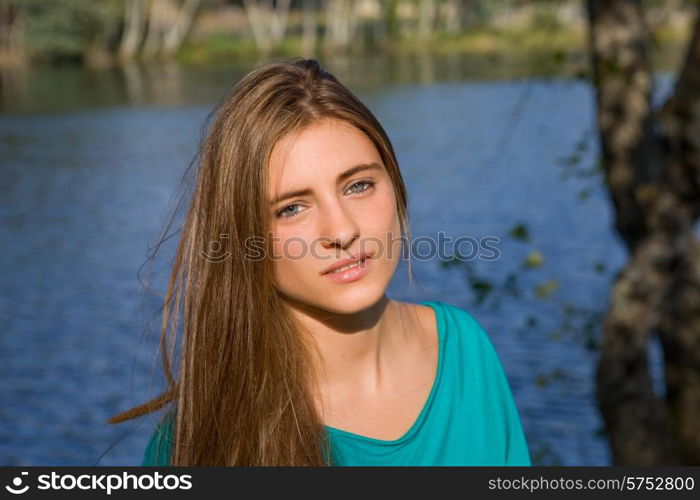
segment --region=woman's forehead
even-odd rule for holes
[[[334,177],[350,167],[364,163],[382,163],[379,153],[373,143],[363,132],[351,125],[342,122],[311,126],[295,134],[291,134],[280,140],[273,149],[269,164],[271,189],[280,183],[286,184],[298,178],[310,180],[326,177]]]
[[[327,161],[332,160],[334,153],[350,157],[355,150],[376,150],[372,142],[363,132],[347,122],[336,120],[325,120],[286,135],[278,141],[273,148],[271,156],[270,167],[284,166],[288,163],[298,161],[322,160]]]

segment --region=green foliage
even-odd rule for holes
[[[558,288],[558,280],[551,279],[539,284],[535,288],[535,294],[538,298],[542,299],[546,299],[555,292]]]
[[[525,320],[524,327],[528,329],[534,328],[538,326],[539,322],[538,318],[532,315],[528,315]]]
[[[585,131],[580,139],[575,143],[573,151],[568,155],[559,159],[559,163],[562,168],[561,178],[565,180],[571,178],[583,179],[591,181],[588,186],[581,188],[577,194],[577,198],[582,201],[589,199],[596,183],[598,184],[602,183],[604,170],[600,158],[592,165],[586,166],[584,163],[584,158],[589,149],[592,142],[592,133],[590,129]]]
[[[472,288],[476,295],[476,303],[479,304],[483,303],[484,301],[493,290],[493,285],[488,281],[480,279],[473,279],[469,281]]]
[[[551,372],[547,373],[539,373],[535,378],[535,384],[540,388],[545,388],[553,382],[557,380],[564,380],[568,378],[567,372],[561,368],[554,368]]]
[[[561,28],[561,24],[558,19],[555,12],[546,8],[537,8],[534,13],[534,17],[532,23],[534,27],[540,27],[548,29],[552,29]]]
[[[529,230],[526,224],[522,222],[519,222],[513,226],[509,231],[509,236],[516,239],[523,241],[530,241],[530,235]]]
[[[576,55],[585,52],[586,39],[580,31],[559,21],[553,7],[574,3],[574,0],[471,0],[465,4],[460,32],[445,32],[443,19],[437,18],[428,42],[414,35],[416,18],[401,18],[396,10],[400,0],[380,0],[382,4],[381,29],[376,30],[371,21],[359,33],[351,47],[369,51],[384,50],[397,54],[428,50],[436,54],[459,53],[492,58],[527,57],[529,67],[541,74],[568,72],[579,78],[588,78],[588,65],[575,61]],[[24,11],[27,22],[23,38],[28,52],[36,58],[51,60],[66,58],[81,58],[95,50],[115,53],[123,25],[124,0],[3,0]],[[250,36],[249,30],[240,30],[240,23],[233,23],[229,29],[222,25],[220,33],[210,32],[192,45],[185,44],[179,58],[184,61],[205,62],[209,60],[257,55],[259,50]],[[297,55],[300,49],[300,2],[294,1],[286,39],[275,51],[278,55]],[[495,26],[493,20],[507,12],[524,6],[530,21],[509,26],[508,22]],[[204,0],[202,9],[210,12],[233,5],[242,6],[241,0]],[[664,44],[684,43],[686,34],[670,26],[656,28],[668,32],[664,37]],[[647,5],[660,6],[671,0],[646,0]],[[319,5],[320,28],[324,23],[323,1]],[[615,62],[605,65],[606,71],[616,71]]]
[[[531,444],[530,448],[531,454],[531,461],[533,466],[562,466],[562,461],[559,455],[553,451],[549,443],[541,442],[536,442]]]
[[[605,273],[607,268],[604,262],[600,261],[596,261],[594,264],[594,269],[598,274],[602,274]]]
[[[528,268],[534,268],[542,266],[544,259],[542,253],[538,250],[532,250],[527,256],[523,262],[523,267]]]
[[[27,48],[33,55],[48,59],[77,58],[84,56],[87,51],[96,46],[107,46],[118,33],[121,16],[122,2],[115,0],[10,0],[26,14],[27,23],[25,36]]]

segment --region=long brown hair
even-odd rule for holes
[[[247,74],[232,89],[220,105],[200,147],[196,163],[196,178],[189,207],[185,216],[163,307],[160,348],[168,388],[158,397],[109,419],[114,424],[169,406],[177,410],[171,464],[192,466],[331,465],[329,441],[311,396],[314,383],[309,367],[310,345],[305,341],[273,280],[272,260],[250,258],[249,242],[268,233],[270,220],[267,186],[268,162],[273,146],[284,137],[327,117],[343,120],[363,131],[376,146],[394,186],[402,235],[408,238],[407,193],[389,137],[369,109],[314,59],[298,58],[269,62]],[[203,252],[224,235],[225,259],[210,259]],[[172,364],[176,346],[180,346],[180,358],[176,371]],[[178,325],[182,336],[178,345]]]

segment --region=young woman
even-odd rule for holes
[[[164,305],[161,348],[168,389],[156,399],[110,419],[115,423],[163,408],[167,409],[148,445],[142,465],[531,465],[526,441],[505,374],[490,339],[467,311],[443,302],[405,303],[389,299],[385,293],[403,251],[410,249],[406,190],[389,137],[372,113],[313,58],[271,62],[250,72],[234,88],[219,108],[200,151],[195,187],[184,224]],[[170,373],[178,328],[181,332],[179,368]]]

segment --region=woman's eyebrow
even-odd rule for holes
[[[375,162],[365,163],[356,165],[339,174],[336,183],[340,183],[359,172],[367,170],[383,169],[380,165]],[[270,203],[274,205],[289,198],[304,196],[312,194],[313,191],[309,188],[291,191],[290,191],[279,196],[272,200]]]

